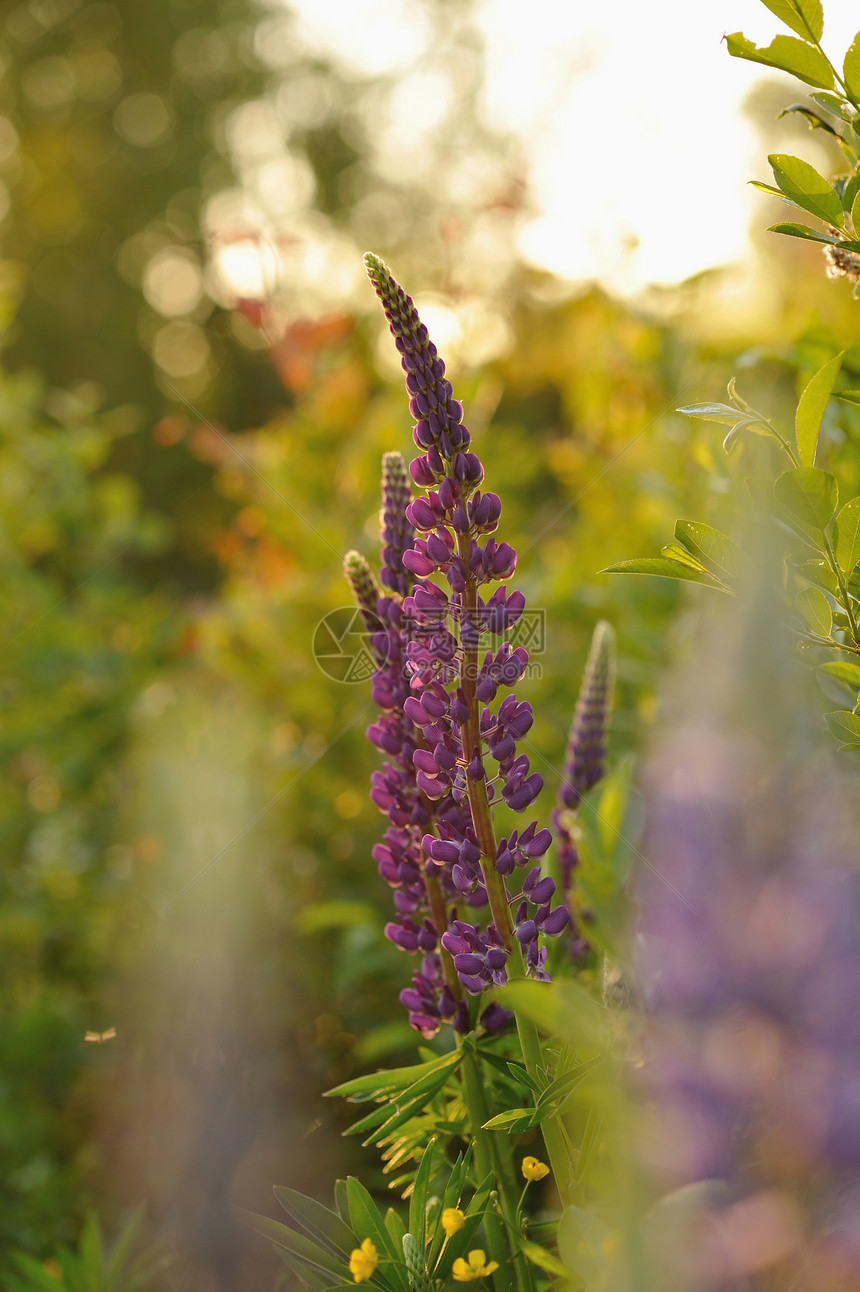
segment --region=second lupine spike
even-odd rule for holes
[[[595,627],[570,730],[565,759],[564,771],[553,821],[558,836],[558,852],[563,894],[570,912],[574,954],[580,954],[587,948],[577,929],[574,907],[573,880],[579,860],[575,837],[575,814],[584,795],[602,779],[606,770],[607,733],[612,707],[615,673],[615,634],[608,622],[600,621]]]

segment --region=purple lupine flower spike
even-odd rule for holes
[[[385,589],[404,597],[411,586],[412,577],[403,565],[403,554],[413,547],[415,532],[405,514],[412,497],[409,476],[404,459],[399,452],[387,452],[382,457],[382,490],[381,535],[382,548],[380,582]]]
[[[504,586],[517,569],[514,548],[494,538],[502,511],[499,496],[479,489],[484,474],[441,360],[411,301],[378,257],[367,255],[364,263],[383,306],[404,368],[419,455],[408,468],[412,481],[427,492],[407,505],[404,516],[417,534],[401,561],[414,583],[408,595],[379,599],[378,612],[386,620],[391,601],[406,671],[396,689],[390,669],[376,689],[384,703],[387,691],[393,693],[393,717],[370,730],[372,739],[391,754],[402,737],[398,771],[390,763],[376,776],[373,797],[399,831],[425,820],[420,845],[430,925],[440,934],[441,952],[403,996],[414,1025],[425,1031],[428,1018],[449,1016],[460,987],[473,995],[506,981],[511,953],[530,976],[546,979],[544,937],[558,937],[569,920],[565,905],[552,906],[555,885],[533,865],[548,849],[552,836],[535,821],[496,843],[492,813],[497,803],[523,813],[538,797],[544,782],[516,747],[533,722],[531,707],[507,692],[524,676],[529,654],[506,639],[526,606],[524,596]],[[390,883],[412,884],[394,895],[402,922],[389,924],[386,935],[405,951],[426,951],[418,918],[419,894],[410,866],[388,854],[379,863]],[[509,892],[507,882],[519,867],[531,868],[519,891]],[[489,918],[482,923],[466,917],[490,904]],[[454,1013],[455,1027],[465,1008],[461,1000]],[[484,1024],[499,1026],[497,1011]]]
[[[576,824],[575,815],[583,796],[605,776],[607,729],[611,714],[615,668],[615,634],[608,622],[600,621],[595,627],[570,730],[557,806],[552,817],[558,840],[558,856],[564,896],[571,918],[571,952],[575,959],[587,951],[588,945],[578,928],[573,891],[574,876],[579,860],[575,837]]]

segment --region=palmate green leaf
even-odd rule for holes
[[[376,1247],[382,1262],[387,1257],[385,1268],[382,1272],[392,1284],[403,1292],[409,1292],[408,1278],[403,1264],[402,1249],[398,1248],[392,1236],[386,1228],[370,1194],[356,1177],[347,1177],[347,1192],[349,1205],[350,1225],[360,1242],[369,1237]]]
[[[762,0],[763,4],[788,27],[805,40],[820,41],[823,30],[823,17],[821,0]]]
[[[716,529],[703,523],[689,520],[677,520],[674,531],[676,538],[692,556],[714,576],[724,582],[731,583],[743,574],[746,563],[744,553],[733,541]]]
[[[840,352],[818,370],[812,377],[806,386],[799,400],[795,418],[796,440],[799,458],[803,466],[813,467],[821,423],[830,397],[835,380],[841,365],[844,352]]]
[[[604,569],[602,573],[639,574],[695,582],[731,594],[731,590],[726,584],[712,576],[703,567],[699,569],[682,561],[662,558],[640,558],[620,562]]]
[[[789,72],[807,84],[828,89],[834,86],[833,73],[824,54],[813,46],[801,40],[781,35],[776,36],[768,47],[759,48],[739,31],[725,37],[729,53],[734,56]]]
[[[860,495],[850,500],[842,507],[837,516],[835,526],[835,555],[839,567],[846,575],[850,575],[860,561]]]
[[[375,1112],[349,1128],[348,1134],[362,1133],[369,1129],[373,1131],[363,1143],[367,1145],[378,1143],[423,1110],[444,1087],[450,1076],[462,1063],[464,1055],[462,1049],[445,1057],[447,1061],[444,1066],[423,1077],[382,1107],[383,1117],[381,1124]]]
[[[771,154],[768,158],[778,187],[784,194],[805,210],[835,226],[842,227],[844,223],[844,214],[840,199],[832,184],[819,174],[813,166],[799,158],[786,154]]]
[[[842,748],[853,748],[860,745],[860,715],[855,714],[848,710],[838,710],[825,715],[825,720],[832,734],[838,739],[844,741]]]
[[[422,1064],[391,1070],[383,1070],[347,1081],[325,1092],[325,1097],[339,1096],[355,1102],[359,1102],[388,1097],[408,1088],[423,1077],[450,1065],[453,1055],[447,1054]]]
[[[846,86],[853,99],[860,101],[860,32],[858,32],[846,53],[843,65],[843,75]]]
[[[815,530],[823,530],[834,516],[838,503],[838,484],[831,474],[814,467],[807,466],[786,471],[774,483],[774,495],[778,503],[793,517]]]
[[[810,586],[803,589],[796,595],[795,602],[796,606],[802,618],[812,632],[822,637],[829,637],[832,626],[832,611],[827,596],[819,587]]]
[[[819,244],[839,245],[842,240],[829,234],[823,234],[804,225],[790,222],[781,222],[769,227],[768,231],[776,232],[784,235],[815,242]]]
[[[817,666],[817,671],[844,683],[856,691],[860,691],[860,663],[849,660],[838,660],[825,662]]]

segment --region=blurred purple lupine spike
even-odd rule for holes
[[[496,698],[523,678],[529,654],[506,639],[526,606],[523,594],[503,587],[516,570],[516,552],[493,537],[502,511],[498,496],[478,489],[484,474],[441,360],[411,301],[376,255],[364,259],[400,354],[415,424],[412,437],[422,454],[410,464],[409,475],[427,494],[408,503],[404,515],[412,540],[399,565],[388,549],[398,547],[398,500],[410,497],[404,477],[392,464],[385,483],[383,585],[392,591],[378,600],[377,613],[388,626],[386,639],[377,643],[387,662],[374,679],[374,696],[387,713],[367,734],[395,760],[374,775],[372,798],[392,822],[377,856],[383,876],[394,889],[398,918],[387,925],[386,934],[400,949],[425,955],[420,971],[402,997],[414,1026],[429,1036],[441,1017],[462,1027],[466,1018],[462,989],[472,996],[506,980],[511,953],[529,976],[547,979],[545,937],[559,937],[569,920],[565,905],[552,906],[555,885],[532,864],[548,850],[552,836],[535,821],[496,843],[492,812],[497,802],[522,813],[536,800],[544,782],[516,747],[533,723],[531,706],[510,694]],[[532,867],[519,892],[509,893],[505,880],[519,867]],[[464,917],[490,904],[489,919],[483,924]],[[491,1007],[484,1026],[500,1027],[500,1013]],[[481,651],[481,638],[489,635],[504,640]],[[485,600],[479,588],[499,584]],[[441,574],[451,591],[432,579]]]
[[[380,595],[379,588],[368,563],[364,557],[353,549],[344,557],[344,574],[350,586],[368,632],[375,633],[380,630],[381,624],[377,611],[377,603]]]
[[[381,535],[382,548],[380,582],[385,589],[405,597],[413,578],[403,566],[403,554],[413,546],[415,530],[406,517],[406,509],[411,501],[410,480],[404,459],[399,452],[387,452],[382,457],[382,490]]]
[[[606,771],[607,731],[612,709],[615,668],[615,634],[608,622],[600,621],[595,627],[570,730],[557,805],[552,817],[558,840],[558,856],[564,896],[571,918],[571,951],[575,959],[587,951],[588,945],[578,926],[575,909],[574,876],[579,860],[575,837],[575,814],[584,795],[602,779]]]

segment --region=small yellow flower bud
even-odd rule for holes
[[[454,1281],[462,1283],[471,1282],[487,1277],[499,1268],[498,1262],[494,1261],[487,1263],[484,1251],[477,1249],[468,1253],[468,1261],[461,1258],[454,1261],[452,1271]]]
[[[458,1208],[447,1208],[442,1211],[441,1222],[445,1235],[449,1238],[462,1229],[465,1223],[465,1217],[463,1212]]]
[[[378,1252],[371,1240],[367,1238],[362,1241],[360,1248],[351,1250],[349,1268],[356,1284],[369,1280],[377,1269],[379,1262]]]
[[[525,1180],[531,1182],[541,1180],[549,1174],[549,1167],[532,1156],[528,1156],[523,1159],[522,1166],[522,1173]]]

